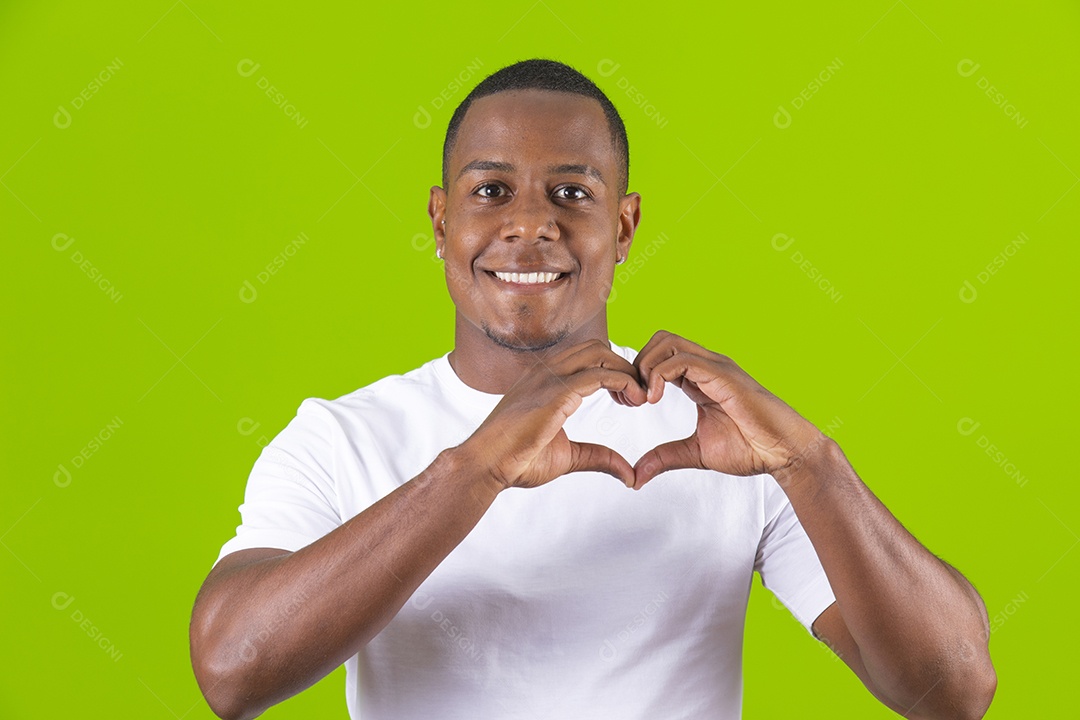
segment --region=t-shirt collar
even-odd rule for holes
[[[434,360],[433,368],[440,385],[456,398],[470,407],[490,412],[498,403],[504,395],[484,392],[467,385],[457,374],[450,363],[448,358],[450,351]],[[612,350],[616,353],[632,362],[635,353],[631,350],[627,350],[609,340]],[[583,404],[588,403],[591,399],[604,394],[598,392],[584,399]]]

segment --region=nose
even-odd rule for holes
[[[522,193],[517,196],[507,205],[501,237],[506,240],[516,239],[528,241],[541,240],[559,240],[560,232],[556,219],[554,203],[542,193]]]

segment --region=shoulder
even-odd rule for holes
[[[304,416],[314,421],[329,422],[344,426],[354,426],[363,418],[369,423],[378,422],[380,418],[397,415],[404,410],[430,403],[438,384],[434,365],[439,359],[433,359],[408,372],[388,375],[350,392],[335,398],[309,397],[303,400],[297,410],[297,417]]]

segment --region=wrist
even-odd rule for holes
[[[489,503],[503,490],[509,487],[487,469],[486,465],[473,449],[465,443],[449,448],[440,453],[438,460],[445,464],[447,473],[469,487],[474,493],[477,498]]]
[[[829,437],[818,431],[817,435],[796,454],[787,465],[771,473],[779,485],[787,492],[815,485],[834,475],[837,469],[845,460],[838,444]]]

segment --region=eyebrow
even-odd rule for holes
[[[601,172],[593,166],[585,164],[561,164],[547,167],[549,174],[571,174],[584,175],[593,178],[601,183],[607,185]],[[498,171],[511,173],[517,170],[513,164],[504,162],[488,160],[473,160],[464,166],[457,176],[460,177],[468,172],[475,171]]]

